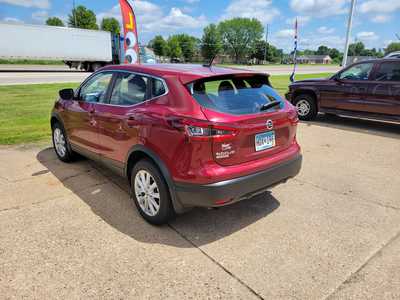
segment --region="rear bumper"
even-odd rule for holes
[[[201,185],[197,184],[179,183],[175,182],[175,193],[182,205],[186,207],[217,207],[230,204],[245,199],[250,198],[255,195],[264,192],[269,188],[297,175],[301,169],[302,159],[301,154],[297,154],[294,158],[257,173],[241,177],[210,184]]]

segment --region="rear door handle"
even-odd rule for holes
[[[127,115],[126,122],[127,126],[130,127],[130,128],[135,126],[136,124],[137,126],[137,121],[135,116],[133,115],[129,115],[128,117]]]

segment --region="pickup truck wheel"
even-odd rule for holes
[[[137,208],[142,217],[148,222],[155,225],[160,225],[166,223],[175,216],[175,212],[171,200],[168,188],[162,175],[156,166],[151,161],[144,159],[135,164],[131,173],[131,196],[134,201]]]
[[[314,120],[318,113],[316,102],[314,97],[310,95],[306,94],[299,94],[295,99],[294,104],[296,108],[298,113],[299,119],[304,120]]]
[[[72,162],[75,157],[75,153],[72,151],[63,127],[60,123],[55,123],[52,127],[52,136],[53,146],[56,154],[59,159],[64,162]]]

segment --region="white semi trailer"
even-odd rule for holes
[[[55,60],[56,61],[62,61],[69,66],[88,71],[93,71],[107,64],[120,64],[120,40],[119,35],[113,35],[109,32],[74,28],[34,25],[0,23],[0,58],[7,59]]]

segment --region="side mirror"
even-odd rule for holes
[[[66,100],[73,100],[74,98],[74,90],[70,88],[68,89],[63,89],[59,91],[59,95],[61,99]]]

